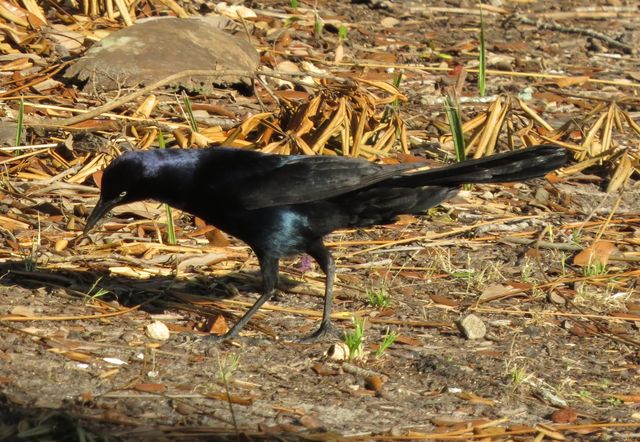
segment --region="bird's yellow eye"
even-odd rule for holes
[[[124,198],[127,194],[127,191],[122,191],[119,195],[120,198]]]

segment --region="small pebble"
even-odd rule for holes
[[[544,203],[548,201],[550,196],[549,192],[543,188],[541,187],[539,188],[538,188],[535,194],[535,199],[540,202]]]
[[[159,321],[154,321],[154,322],[146,326],[146,333],[150,338],[163,341],[169,339],[170,333],[168,327],[163,323]]]
[[[469,315],[457,322],[457,326],[467,339],[471,340],[482,339],[486,334],[487,330],[486,326],[482,320],[477,316],[473,314],[469,314]]]
[[[69,243],[69,241],[65,239],[61,239],[57,241],[56,242],[54,247],[55,251],[60,252],[66,249]]]

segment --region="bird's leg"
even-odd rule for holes
[[[320,326],[316,332],[306,337],[299,339],[299,342],[303,342],[307,343],[316,342],[323,339],[327,335],[342,336],[342,333],[331,323],[331,313],[333,298],[333,288],[335,277],[335,262],[329,251],[321,240],[317,240],[307,249],[307,253],[315,259],[326,276],[323,315]]]
[[[260,297],[248,311],[244,315],[225,335],[221,336],[210,335],[206,339],[217,341],[223,341],[237,336],[238,334],[250,319],[260,308],[263,304],[273,296],[278,279],[278,275],[279,259],[270,257],[257,253],[260,265],[262,277],[262,293]]]

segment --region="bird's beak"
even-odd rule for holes
[[[101,197],[98,202],[89,216],[86,222],[83,234],[85,235],[96,225],[98,221],[106,215],[106,214],[120,203],[122,198],[117,198],[113,200],[109,201],[104,201]]]

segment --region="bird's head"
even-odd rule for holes
[[[148,197],[146,193],[148,186],[144,186],[144,181],[147,174],[147,168],[140,153],[129,152],[124,154],[111,162],[104,171],[102,181],[100,197],[96,205],[87,220],[84,231],[85,235],[103,217],[111,210],[117,206],[124,204],[142,200]]]

